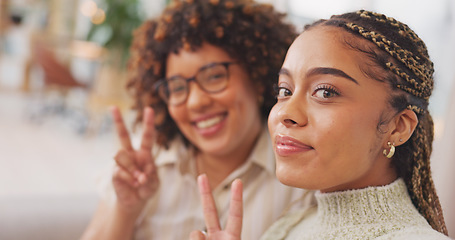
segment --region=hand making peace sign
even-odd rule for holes
[[[243,217],[243,199],[242,195],[243,187],[241,180],[237,179],[231,184],[231,195],[229,213],[226,226],[224,230],[221,229],[217,212],[215,203],[212,195],[207,176],[204,174],[198,177],[198,183],[200,195],[202,203],[207,232],[206,235],[200,231],[193,231],[190,236],[190,240],[240,240],[241,238],[242,223]]]
[[[118,136],[121,144],[121,148],[114,158],[117,164],[112,180],[119,204],[125,207],[125,210],[138,214],[145,205],[146,201],[155,193],[159,185],[159,181],[155,165],[151,152],[153,144],[154,130],[154,113],[152,108],[148,107],[144,109],[143,120],[144,131],[142,135],[141,144],[139,149],[133,149],[128,131],[124,123],[121,113],[117,107],[113,107],[111,110]]]

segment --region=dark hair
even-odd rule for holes
[[[406,184],[413,203],[434,229],[448,235],[440,204],[431,175],[430,164],[430,156],[432,151],[433,133],[433,121],[428,109],[428,101],[434,85],[433,75],[434,69],[425,44],[407,25],[385,15],[367,11],[361,10],[356,12],[333,16],[328,20],[321,20],[305,27],[307,30],[319,25],[339,27],[359,38],[368,40],[371,44],[367,46],[349,40],[345,40],[345,43],[365,54],[371,64],[363,64],[360,68],[369,77],[389,84],[391,92],[389,102],[391,106],[397,113],[407,109],[413,110],[417,115],[419,122],[410,140],[396,148],[396,152],[392,162],[399,176],[403,178]]]
[[[144,106],[152,106],[155,111],[155,123],[157,131],[157,144],[167,147],[169,143],[175,136],[180,135],[185,139],[169,114],[166,104],[152,89],[153,84],[158,80],[164,77],[167,56],[171,53],[176,53],[182,49],[195,51],[205,42],[223,49],[233,58],[237,60],[248,72],[253,85],[265,90],[262,96],[264,100],[260,110],[262,119],[266,119],[275,101],[273,85],[277,82],[277,75],[289,46],[297,35],[294,27],[284,21],[284,14],[276,12],[271,5],[254,3],[253,1],[231,0],[188,0],[184,1],[176,1],[170,4],[157,19],[146,21],[135,31],[129,64],[129,69],[132,75],[127,86],[136,99],[133,107],[137,112],[136,124],[141,121]]]

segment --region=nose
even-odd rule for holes
[[[297,98],[291,98],[284,102],[283,104],[277,113],[279,121],[285,126],[289,128],[294,127],[302,127],[307,125],[308,123],[308,118],[306,109],[306,105],[304,101],[300,101],[299,102]]]
[[[186,103],[188,108],[195,110],[200,110],[205,108],[211,104],[212,100],[209,94],[210,93],[205,92],[199,85],[194,82],[190,82],[188,87],[188,95]]]

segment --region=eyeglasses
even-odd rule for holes
[[[154,85],[154,89],[167,104],[174,105],[179,105],[185,102],[189,93],[189,82],[195,81],[201,89],[208,93],[217,93],[222,91],[227,88],[229,78],[228,69],[229,65],[236,63],[234,62],[221,62],[217,63],[212,63],[204,66],[199,69],[195,76],[189,78],[185,78],[181,76],[175,76],[168,79],[161,79]]]

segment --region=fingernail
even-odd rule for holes
[[[146,175],[144,174],[140,174],[142,175],[139,175],[137,179],[138,179],[138,182],[142,184],[146,182]]]

